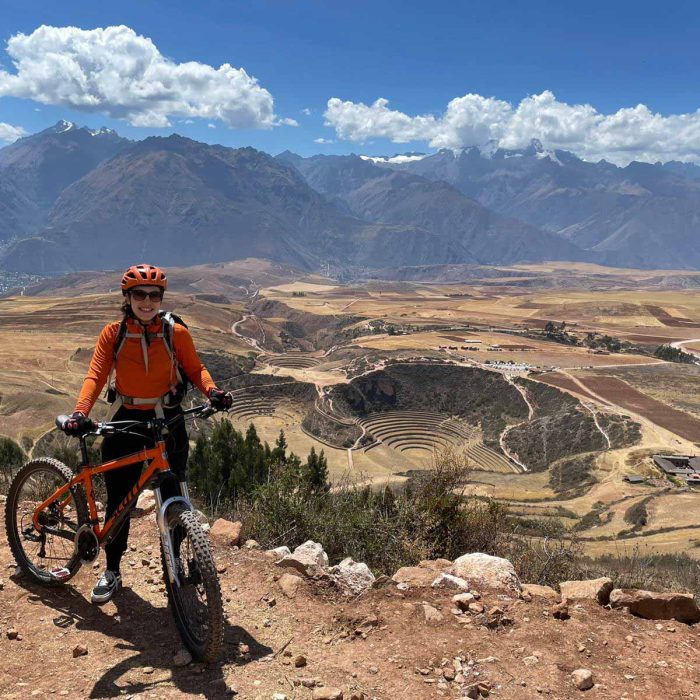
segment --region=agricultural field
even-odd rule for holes
[[[359,278],[344,283],[265,261],[247,260],[168,271],[172,283],[164,305],[184,316],[202,357],[220,385],[234,392],[234,406],[228,418],[241,430],[253,423],[260,436],[271,444],[283,429],[290,448],[303,458],[313,446],[327,455],[332,479],[400,486],[411,472],[430,466],[440,450],[462,453],[471,470],[469,491],[501,501],[512,516],[528,523],[546,521],[576,532],[587,552],[596,554],[622,547],[664,552],[685,551],[700,557],[700,493],[666,479],[652,464],[652,453],[694,454],[700,447],[700,366],[669,363],[653,356],[660,344],[673,344],[700,353],[700,275],[662,271],[619,270],[591,265],[550,264],[461,270],[411,272],[409,282]],[[28,454],[52,430],[54,415],[71,411],[101,327],[119,316],[118,273],[100,273],[85,281],[77,276],[45,280],[0,299],[0,434],[16,440]],[[628,484],[624,475],[644,475],[644,485]],[[104,415],[108,405],[100,400],[94,415]]]

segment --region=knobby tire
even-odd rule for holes
[[[61,462],[52,458],[44,457],[34,459],[28,462],[20,469],[12,480],[5,505],[5,524],[8,543],[17,564],[23,573],[39,583],[46,585],[60,585],[71,579],[79,570],[82,563],[79,555],[75,551],[64,565],[70,573],[59,580],[50,574],[47,570],[43,570],[35,565],[27,554],[18,525],[18,499],[22,492],[22,488],[31,477],[42,472],[53,475],[57,481],[56,489],[69,481],[75,476],[71,469]],[[78,527],[89,522],[89,510],[82,485],[78,484],[71,488],[72,505],[75,510]],[[51,494],[46,493],[45,498]]]
[[[207,537],[194,513],[181,503],[173,503],[164,515],[173,542],[177,537],[178,528],[182,538],[182,543],[189,542],[193,559],[187,565],[187,574],[191,571],[193,562],[198,573],[199,585],[184,581],[180,587],[170,582],[164,552],[161,546],[162,567],[168,598],[177,628],[185,645],[197,661],[214,662],[218,659],[223,644],[224,618],[219,579]],[[187,611],[187,597],[195,594],[195,589],[204,590],[206,598],[206,632],[198,634],[193,630]]]

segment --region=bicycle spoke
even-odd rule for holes
[[[39,520],[44,527],[41,531],[37,531],[32,520],[35,508],[65,483],[57,474],[49,470],[38,470],[27,478],[22,485],[17,498],[18,534],[29,563],[39,571],[48,571],[66,566],[72,559],[74,552],[73,540],[79,525],[75,508],[71,504],[73,499],[69,494],[52,503],[41,512]]]

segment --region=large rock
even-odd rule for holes
[[[694,624],[700,622],[700,610],[692,594],[676,593],[661,593],[635,589],[614,589],[610,594],[609,600],[612,608],[626,608],[634,615],[647,619],[673,619],[688,624]]]
[[[318,688],[314,688],[312,692],[312,700],[343,700],[343,691],[340,689],[332,687],[322,687]]]
[[[571,675],[572,681],[575,687],[579,690],[584,691],[592,688],[594,685],[592,672],[587,669],[575,669]]]
[[[417,566],[411,567],[402,567],[394,573],[391,579],[397,583],[407,584],[412,587],[430,587],[435,578],[435,571]]]
[[[218,518],[213,524],[209,532],[210,536],[221,541],[230,546],[239,546],[241,539],[242,524],[240,521],[232,522],[222,518]]]
[[[611,591],[613,590],[613,584],[610,578],[605,577],[591,580],[567,581],[560,583],[560,588],[562,599],[573,600],[593,600],[597,602],[601,605],[607,605],[609,601]]]
[[[426,602],[421,603],[421,607],[425,621],[429,623],[438,623],[442,621],[444,616],[442,614],[438,609]]]
[[[366,564],[361,562],[356,562],[351,558],[346,558],[337,565],[330,568],[328,572],[341,588],[345,589],[355,594],[359,594],[369,589],[373,586],[375,579],[374,575]]]
[[[441,573],[435,578],[431,584],[431,587],[435,589],[448,589],[464,591],[469,591],[471,587],[468,581],[452,575],[451,574]]]
[[[472,588],[480,589],[485,587],[507,592],[520,594],[522,587],[518,576],[510,560],[481,553],[473,553],[464,555],[456,559],[448,573],[468,581]]]
[[[451,561],[444,559],[439,559],[435,560],[421,560],[417,566],[402,567],[392,576],[392,580],[398,583],[403,583],[413,587],[430,587],[436,579],[436,576],[444,572],[452,565]]]
[[[522,584],[522,590],[523,594],[528,594],[534,597],[541,597],[553,601],[559,601],[559,594],[552,588],[550,586],[534,584]]]
[[[137,501],[135,515],[138,516],[144,516],[153,512],[156,506],[156,501],[154,492],[149,489],[144,489],[139,496]]]
[[[278,583],[283,592],[286,597],[291,598],[295,598],[299,588],[303,581],[300,577],[294,574],[284,573],[279,579]]]
[[[315,576],[325,573],[328,567],[329,560],[321,544],[309,540],[296,548],[293,553],[284,556],[276,565],[282,567],[292,568],[308,576]]]

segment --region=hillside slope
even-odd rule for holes
[[[153,515],[134,521],[124,569],[125,587],[116,599],[101,608],[90,604],[87,597],[98,572],[88,566],[66,587],[41,588],[13,576],[0,585],[0,652],[4,658],[0,674],[0,696],[19,699],[53,694],[73,699],[92,697],[220,698],[233,697],[249,700],[296,699],[326,698],[396,700],[466,697],[466,689],[480,682],[490,689],[490,697],[523,700],[541,698],[698,697],[700,658],[697,629],[674,622],[659,624],[585,602],[571,607],[570,620],[555,620],[549,613],[553,601],[535,596],[530,603],[482,591],[482,602],[490,609],[499,606],[513,621],[490,631],[468,616],[451,615],[451,593],[413,586],[403,591],[387,584],[350,600],[324,582],[302,581],[294,597],[286,597],[279,585],[280,570],[263,552],[214,546],[228,618],[222,663],[208,668],[196,663],[177,667],[172,660],[181,647],[159,581],[157,546]],[[585,694],[573,687],[570,673],[581,667],[592,670],[595,687]],[[0,536],[0,566],[10,575],[13,566],[3,532]],[[457,658],[465,681],[444,680]],[[423,602],[440,612],[441,619],[426,621]],[[342,690],[342,697],[308,687],[320,684]],[[88,654],[73,658],[73,648],[84,644]],[[20,636],[12,641],[5,633],[12,626]]]
[[[20,139],[0,150],[0,241],[33,233],[46,223],[46,218],[53,204],[63,190],[92,170],[101,162],[115,155],[131,143],[107,128],[96,131],[78,127],[71,122],[60,121],[55,125],[36,134]]]
[[[403,225],[414,224],[434,234],[446,247],[455,251],[454,261],[488,264],[549,259],[588,260],[593,258],[576,245],[519,220],[497,214],[444,181],[433,181],[408,172],[398,172],[378,166],[357,156],[316,156],[304,159],[286,153],[277,157],[295,166],[304,176],[312,187],[357,216],[370,222]],[[417,258],[413,264],[426,264]]]

